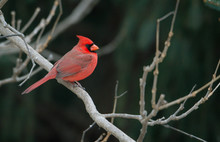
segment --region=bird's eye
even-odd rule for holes
[[[86,44],[85,46],[86,46],[89,51],[90,49],[90,48],[93,44],[94,46],[94,43],[90,44]]]

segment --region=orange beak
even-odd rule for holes
[[[90,48],[91,51],[95,51],[99,49],[99,47],[97,45],[93,44]]]

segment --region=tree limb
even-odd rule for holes
[[[101,127],[107,131],[108,131],[118,139],[123,142],[134,142],[134,140],[132,139],[122,131],[115,126],[107,120],[106,120],[104,116],[98,112],[93,102],[93,101],[89,95],[86,91],[79,87],[74,87],[73,89],[73,85],[71,83],[58,79],[58,82],[66,87],[74,93],[83,101],[87,111],[92,119]],[[29,45],[27,45],[28,48],[35,62],[48,71],[54,66],[47,60],[37,52]],[[8,37],[9,40],[17,46],[24,52],[28,55],[29,53],[27,49],[25,44],[21,38],[17,36],[13,36],[15,37]],[[14,34],[12,31],[7,28],[6,29],[3,25],[3,23],[0,23],[0,31],[2,35],[9,35]],[[1,13],[0,18],[0,19],[4,17],[3,16]]]

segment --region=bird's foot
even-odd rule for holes
[[[84,90],[86,89],[83,87],[82,86],[78,81],[74,81],[73,83],[74,87],[79,87],[83,89]]]

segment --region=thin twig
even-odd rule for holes
[[[160,121],[152,121],[147,124],[151,126],[157,125],[160,124],[158,125],[163,125],[169,123],[169,122],[174,120],[176,121],[184,118],[190,114],[190,113],[199,108],[199,104],[200,105],[206,102],[212,95],[217,89],[220,85],[220,84],[219,82],[217,86],[216,84],[216,86],[213,90],[213,91],[208,94],[210,95],[206,95],[203,97],[197,102],[189,109],[185,112],[181,114],[178,117],[177,115],[182,109],[183,111],[184,105],[187,99],[188,99],[190,98],[185,98],[183,103],[180,106],[175,113],[171,115],[166,119],[164,119]],[[189,94],[189,95],[194,93],[195,91],[191,91]],[[211,79],[213,80],[209,82],[213,83],[216,81],[212,81],[215,79]],[[193,86],[193,89],[192,90],[195,88]]]
[[[169,125],[161,125],[167,128],[171,129],[178,132],[190,137],[191,138],[193,138],[203,142],[208,142],[194,135],[188,133],[179,129],[173,127]]]
[[[84,130],[82,135],[81,142],[84,142],[85,134],[97,123],[94,122],[90,125],[89,126],[86,130]]]
[[[46,27],[51,21],[51,20],[55,13],[57,7],[59,3],[58,4],[57,0],[55,0],[54,3],[54,4],[51,9],[51,10],[46,19],[42,18],[40,22],[30,34],[26,36],[26,39],[28,43],[35,35],[41,31],[41,29]],[[39,42],[42,43],[46,41],[41,41],[43,42]],[[42,46],[41,44],[37,46]],[[37,49],[41,49],[39,48],[37,47]],[[37,50],[39,53],[41,50],[40,51]],[[49,44],[45,45],[46,46]],[[44,48],[46,48],[45,46]]]
[[[31,75],[33,70],[34,70],[34,68],[36,65],[33,59],[33,57],[30,53],[29,49],[25,40],[23,36],[22,38],[23,40],[27,49],[28,49],[29,55],[30,59],[31,57],[32,66],[28,76],[27,77],[24,81],[19,84],[19,86],[21,86],[29,79]]]
[[[114,102],[112,114],[114,114],[116,112],[117,102],[118,99],[127,93],[127,91],[126,91],[120,95],[118,97],[118,87],[119,81],[116,81],[115,91]],[[109,132],[108,131],[105,137],[101,142],[107,142],[109,137],[111,136],[111,133]],[[111,117],[111,122],[113,125],[114,122],[114,118],[116,117]]]
[[[184,109],[184,106],[186,102],[188,99],[188,98],[184,100],[183,103],[181,103],[178,109],[171,115],[166,119],[161,120],[161,122],[166,122],[166,124],[171,121],[173,120],[177,120],[177,114]],[[195,85],[194,85],[189,94],[191,94],[195,88],[197,86]],[[158,120],[157,123],[160,123]]]
[[[100,142],[106,134],[104,132],[103,135],[102,133],[96,141],[93,142]]]
[[[26,60],[21,64],[18,66],[17,64],[16,67],[13,69],[13,73],[12,77],[7,78],[2,80],[0,80],[0,86],[2,86],[2,85],[14,82],[20,82],[24,80],[28,77],[29,73],[20,77],[17,76],[21,73],[21,72],[25,66],[26,66],[30,59],[31,58],[26,58]],[[33,71],[31,75],[32,76],[33,76],[42,70],[44,69],[41,67],[39,67]],[[53,59],[52,55],[48,57],[48,61],[54,60]],[[19,58],[18,59],[19,61]]]
[[[216,78],[216,76],[220,63],[220,58],[219,60],[214,73],[212,77],[212,80]],[[207,91],[206,96],[210,95],[209,94],[212,90],[213,83],[211,84],[210,85]]]
[[[140,89],[140,100],[139,102],[140,108],[139,112],[142,117],[143,117],[144,119],[147,114],[146,110],[145,109],[145,92],[146,80],[149,72],[150,72],[154,69],[156,60],[156,57],[154,57],[153,61],[150,65],[146,66],[143,67],[143,73],[142,78],[139,79],[140,85],[139,83]]]
[[[177,99],[173,101],[168,103],[161,106],[160,106],[159,110],[162,110],[169,107],[180,103],[186,99],[193,97],[195,97],[198,93],[202,91],[206,88],[210,86],[209,85],[213,83],[214,82],[216,82],[219,78],[220,80],[220,76],[219,74],[216,78],[205,84],[205,85],[198,89],[192,92],[192,93],[185,96]]]
[[[40,11],[40,10],[39,6],[38,8],[36,8],[34,13],[27,23],[25,25],[21,30],[21,33],[24,33],[32,23],[36,18]]]
[[[26,42],[24,38],[24,35],[20,33],[15,29],[9,25],[7,23],[5,27],[13,31],[15,34],[7,35],[0,38],[7,38],[15,36],[19,36],[23,41],[25,45],[30,56],[31,56],[29,49]],[[22,83],[25,83],[27,79],[29,79],[31,74],[33,70],[36,65],[33,59],[31,58],[32,63],[32,67],[29,73],[29,74],[25,80],[20,84],[18,85],[20,86],[24,84]],[[16,74],[14,71],[14,75],[12,77],[14,78],[22,71],[20,70],[24,68],[20,68],[20,69]],[[26,61],[29,62],[29,60]]]
[[[178,9],[180,0],[177,0],[174,12],[172,21],[170,31],[171,33],[173,31],[174,25],[175,22]]]
[[[175,8],[173,15],[172,22],[171,21],[171,26],[168,36],[167,40],[165,41],[165,45],[162,53],[159,60],[161,61],[159,62],[162,62],[166,56],[168,48],[170,47],[170,43],[171,39],[172,38],[174,33],[173,34],[173,30],[175,22],[178,9],[180,0],[177,0]],[[171,14],[169,13],[166,15],[168,16]],[[164,18],[166,18],[165,16]]]
[[[0,11],[2,8],[8,0],[1,0],[0,3]]]
[[[0,86],[2,86],[2,85],[14,82],[18,82],[22,81],[27,78],[27,76],[30,74],[26,74],[26,75],[19,77],[14,78],[14,77],[7,78],[0,81]],[[43,70],[43,68],[41,67],[39,67],[32,72],[32,76],[33,76],[39,72]]]
[[[74,8],[70,15],[64,19],[58,24],[54,33],[53,34],[53,40],[56,39],[57,36],[63,32],[67,30],[66,29],[73,25],[77,23],[81,20],[88,14],[90,13],[90,12],[95,6],[98,2],[100,0],[81,0],[79,4],[78,4],[76,8]],[[45,34],[42,38],[40,42],[42,43],[43,42],[47,40],[48,36],[49,34],[50,36],[50,32],[49,32]]]
[[[51,40],[54,33],[56,27],[58,23],[63,12],[61,0],[55,0],[54,3],[54,5],[51,11],[50,12],[50,16],[48,16],[48,18],[46,20],[47,23],[49,23],[51,19],[52,16],[54,16],[55,12],[56,9],[59,4],[59,13],[55,21],[55,23],[54,23],[51,31],[47,38],[47,39],[44,43],[40,49],[39,47],[39,52],[42,52],[48,45],[48,44]]]
[[[119,81],[116,81],[115,91],[114,102],[112,114],[113,113],[117,112],[116,111],[117,103],[117,98],[118,100],[117,96],[118,92],[118,87]],[[111,122],[113,125],[114,119],[114,118],[111,118]]]
[[[159,59],[158,61],[159,56],[161,53],[159,49],[159,38],[160,26],[160,22],[161,22],[170,16],[176,13],[173,11],[168,13],[162,17],[158,19],[157,20],[156,36],[156,48],[155,59],[156,57],[155,62],[155,69],[153,73],[154,75],[153,83],[152,92],[152,101],[151,99],[152,108],[155,108],[156,102],[156,98],[157,86],[159,71]]]
[[[18,19],[17,21],[17,25],[16,29],[19,31],[20,31],[21,25],[22,20]]]
[[[42,37],[44,30],[45,32],[45,27],[42,27],[42,28],[36,40],[34,48],[36,50],[38,50],[37,46],[38,48],[39,46],[38,47],[40,39]]]
[[[11,25],[14,29],[16,26],[15,27],[16,20],[16,15],[15,11],[11,11],[12,20],[11,21]]]

